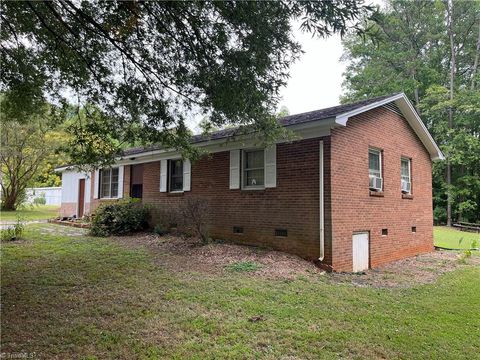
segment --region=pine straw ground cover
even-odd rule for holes
[[[364,275],[326,274],[309,263],[292,256],[272,251],[219,243],[201,246],[193,240],[174,237],[158,237],[146,234],[133,237],[111,238],[93,238],[77,233],[54,232],[59,227],[51,224],[36,224],[28,227],[25,241],[2,244],[2,324],[1,352],[8,355],[26,353],[41,359],[59,359],[256,358],[278,359],[317,358],[478,358],[480,322],[478,311],[480,307],[480,270],[478,254],[462,263],[456,257],[461,253],[439,252],[418,257],[382,270],[369,271]],[[423,267],[416,275],[402,272],[406,265]],[[424,282],[425,274],[436,274]],[[386,276],[388,281],[379,281]]]

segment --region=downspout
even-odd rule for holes
[[[320,215],[319,222],[319,229],[320,239],[319,237],[320,244],[319,261],[323,261],[324,257],[324,144],[322,139],[319,143],[319,217]]]

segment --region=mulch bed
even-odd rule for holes
[[[273,250],[256,247],[240,245],[223,242],[212,242],[203,246],[198,239],[170,235],[160,236],[151,233],[132,236],[116,237],[111,238],[117,243],[131,247],[144,247],[151,253],[158,264],[178,273],[185,274],[196,272],[213,275],[218,275],[228,272],[228,265],[243,262],[253,262],[259,265],[258,269],[247,274],[253,276],[275,279],[295,279],[299,277],[316,278],[320,276],[330,282],[350,284],[361,287],[390,288],[401,288],[430,283],[434,282],[437,278],[446,273],[465,265],[460,262],[463,252],[440,250],[394,262],[387,265],[358,274],[348,273],[327,273],[310,262],[302,259],[297,256]],[[465,261],[470,265],[480,266],[480,256],[475,255]]]
[[[49,219],[48,222],[51,223],[67,226],[69,226],[79,228],[88,228],[90,227],[90,223],[86,222],[82,222],[81,220],[69,220],[53,219]]]

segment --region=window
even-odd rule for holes
[[[99,185],[100,187],[100,198],[114,198],[118,197],[118,190],[119,172],[119,168],[111,168],[109,169],[103,169],[99,171],[100,177]]]
[[[381,192],[383,190],[382,167],[381,151],[376,149],[369,149],[369,188],[372,190]]]
[[[176,160],[169,160],[169,191],[172,192],[179,191],[183,191],[183,161],[180,159]]]
[[[401,161],[401,191],[404,193],[411,193],[411,160],[407,158],[402,158]]]
[[[369,149],[369,175],[381,178],[381,152],[378,150],[373,149]]]
[[[264,150],[243,150],[243,188],[264,188],[264,176],[265,170],[264,153]]]

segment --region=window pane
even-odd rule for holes
[[[373,152],[369,152],[369,169],[373,171],[380,171],[380,158],[379,153]]]
[[[110,187],[108,183],[103,183],[101,189],[101,197],[110,197]]]
[[[100,184],[101,197],[110,197],[110,177],[111,173],[110,169],[102,169],[100,172]]]
[[[118,182],[114,183],[112,181],[111,188],[111,197],[117,197],[118,195]]]
[[[170,160],[170,191],[179,191],[183,190],[183,161],[181,160]]]
[[[258,170],[246,170],[245,173],[245,185],[248,186],[263,186],[264,184],[264,172],[263,168]]]
[[[401,173],[402,177],[410,177],[409,170],[409,160],[403,159],[401,161]]]
[[[118,189],[119,173],[119,169],[117,168],[115,168],[111,170],[111,197],[117,197],[118,195]]]
[[[264,168],[264,153],[263,149],[258,151],[251,151],[245,152],[245,167],[246,169],[255,168]]]

